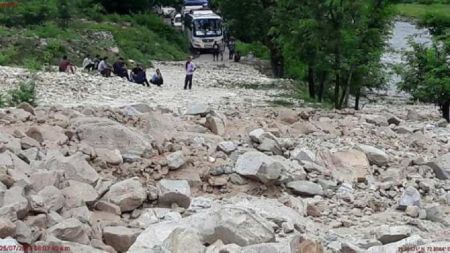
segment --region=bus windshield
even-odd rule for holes
[[[194,20],[194,35],[198,37],[219,36],[223,35],[222,34],[222,21],[219,19],[196,19],[198,20]]]

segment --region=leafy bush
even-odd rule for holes
[[[6,101],[3,95],[4,94],[0,94],[0,108],[7,106],[6,105]]]
[[[15,89],[8,91],[10,98],[8,102],[9,107],[10,106],[16,106],[24,102],[28,103],[33,106],[36,106],[36,92],[35,85],[36,87],[34,80],[30,80],[30,81],[20,83],[19,85],[20,86]]]
[[[236,45],[236,50],[240,52],[242,56],[243,55],[248,55],[251,51],[255,57],[262,59],[270,59],[270,54],[268,48],[265,46],[260,42],[246,43],[238,41]]]
[[[27,58],[24,60],[24,64],[27,69],[31,71],[37,71],[41,70],[42,66],[42,65],[38,59],[33,57],[34,58]]]

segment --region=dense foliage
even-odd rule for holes
[[[400,86],[402,90],[410,92],[415,99],[425,102],[437,103],[440,107],[444,118],[448,121],[450,121],[449,113],[450,99],[450,60],[446,51],[443,46],[434,44],[432,47],[428,48],[424,45],[418,44],[413,44],[414,51],[406,53],[408,65],[403,69],[402,74],[403,80]]]
[[[31,69],[41,69],[47,65],[56,65],[63,54],[67,54],[74,63],[80,64],[86,54],[94,55],[99,54],[113,59],[119,56],[109,49],[119,46],[121,56],[148,65],[152,59],[161,60],[179,60],[184,59],[187,53],[187,46],[182,34],[164,24],[160,18],[149,12],[149,6],[143,6],[144,13],[126,14],[116,14],[108,12],[99,0],[35,0],[31,1],[22,1],[14,8],[0,8],[0,65],[18,65],[25,66]],[[93,35],[104,32],[114,35],[114,40],[102,40]],[[121,6],[122,10],[133,11],[127,7]],[[113,4],[114,0],[107,3]],[[139,1],[131,1],[135,4]]]

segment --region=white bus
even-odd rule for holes
[[[215,41],[216,41],[220,44],[223,39],[223,35],[222,18],[211,10],[203,9],[201,10],[193,10],[188,14],[185,15],[184,20],[184,30],[187,37],[193,50],[203,50],[212,49]]]
[[[191,11],[195,10],[198,10],[208,6],[208,0],[184,0],[184,3],[181,12],[182,18],[184,18],[187,13],[188,15]]]

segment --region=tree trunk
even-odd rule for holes
[[[442,114],[443,118],[444,118],[448,121],[446,122],[450,122],[450,100],[445,102],[441,105]]]
[[[339,46],[336,46],[335,53],[335,92],[334,96],[335,104],[335,108],[339,110],[340,108],[341,110],[340,103],[340,80],[340,50]]]
[[[325,73],[321,73],[320,75],[318,95],[318,102],[322,103],[321,102],[323,101],[323,96],[326,76]]]
[[[357,91],[356,90],[355,99],[355,103],[354,108],[355,110],[359,110],[359,105],[361,93],[359,87]]]
[[[310,98],[315,98],[315,86],[314,79],[315,81],[314,74],[314,70],[309,64],[308,69],[308,78],[309,94]]]

